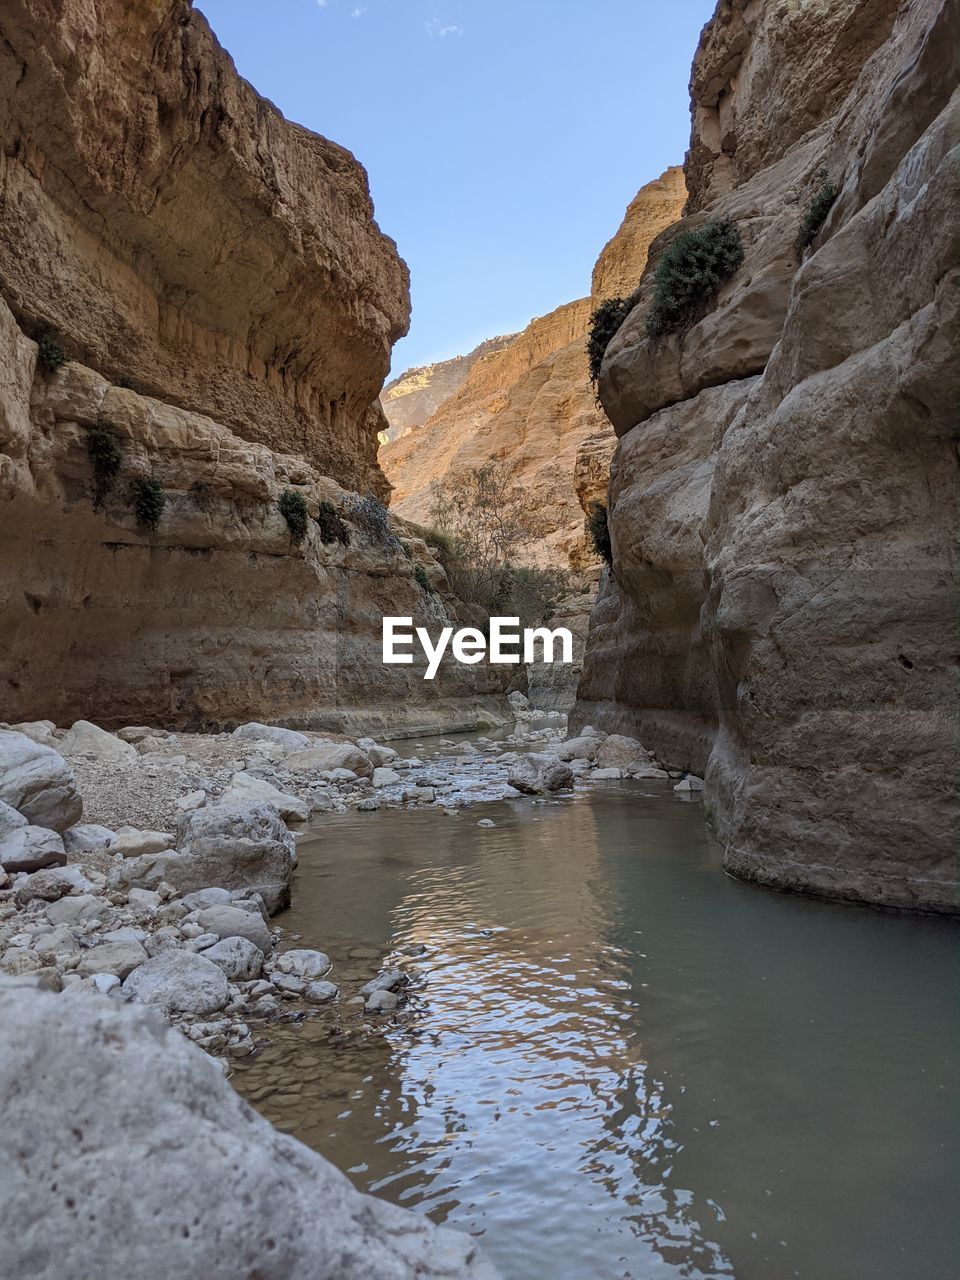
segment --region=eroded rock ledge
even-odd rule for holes
[[[601,399],[621,438],[611,471],[610,504],[615,570],[605,578],[594,613],[575,721],[635,734],[671,763],[706,772],[707,794],[731,872],[769,884],[861,901],[948,911],[957,909],[956,630],[957,435],[960,184],[960,6],[953,0],[897,5],[886,0],[792,9],[724,0],[704,33],[692,71],[693,134],[686,164],[690,215],[655,241],[637,305],[609,346],[601,378]],[[727,215],[744,238],[745,263],[691,328],[653,341],[644,333],[656,262],[677,232]],[[809,250],[797,252],[797,229],[827,179],[838,188],[838,197]]]
[[[408,273],[393,244],[376,226],[364,170],[347,150],[288,121],[245,82],[189,0],[107,0],[94,6],[74,0],[52,7],[37,0],[10,0],[0,15],[0,292],[32,337],[48,326],[61,332],[69,353],[116,382],[127,380],[151,396],[215,418],[243,438],[302,456],[348,489],[386,491],[376,462],[377,428],[384,424],[377,397],[389,367],[390,348],[409,323]]]

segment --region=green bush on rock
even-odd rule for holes
[[[634,300],[633,296],[629,298],[615,297],[604,300],[592,313],[589,324],[587,342],[587,350],[590,380],[595,386],[599,378],[603,359],[610,342],[623,323],[632,307]]]
[[[165,495],[161,484],[153,478],[138,478],[133,483],[131,496],[133,509],[140,529],[153,532],[157,529],[166,503]]]
[[[320,501],[316,519],[319,529],[321,540],[325,543],[339,543],[343,545],[350,545],[350,535],[349,530],[333,503],[327,500]]]
[[[725,280],[731,277],[744,261],[744,251],[740,232],[731,218],[723,218],[708,222],[699,229],[680,233],[664,251],[655,271],[653,303],[646,320],[646,332],[650,338],[686,327],[694,321]]]
[[[586,520],[586,530],[589,541],[594,551],[610,567],[613,563],[612,544],[610,536],[608,521],[608,514],[606,506],[598,502],[592,502]]]
[[[288,527],[292,540],[297,543],[303,541],[307,531],[308,512],[306,502],[302,494],[296,491],[288,489],[283,491],[278,500],[277,506]]]
[[[68,358],[66,352],[54,332],[48,330],[41,335],[38,342],[38,361],[42,368],[49,373],[55,373],[67,362]]]
[[[119,437],[113,424],[107,420],[102,419],[88,432],[86,444],[88,456],[92,465],[94,480],[94,507],[99,510],[120,469],[122,461],[122,450]]]
[[[810,246],[823,226],[831,209],[839,194],[839,190],[829,179],[825,170],[820,170],[821,184],[814,196],[800,227],[795,244],[796,250],[800,254]]]

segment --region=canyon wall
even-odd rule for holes
[[[632,733],[673,764],[706,774],[707,798],[731,873],[767,884],[890,906],[957,909],[957,539],[960,243],[960,7],[955,0],[874,0],[803,6],[723,0],[702,36],[691,78],[693,132],[686,166],[688,215],[655,241],[636,305],[607,349],[600,381],[600,398],[620,438],[611,472],[609,505],[615,567],[604,578],[593,617],[574,721]],[[645,331],[657,260],[678,232],[726,215],[734,220],[743,238],[745,262],[688,329],[653,339]],[[827,179],[839,190],[825,223],[807,250],[796,247],[800,223]]]
[[[350,152],[286,120],[242,79],[190,0],[62,0],[9,0],[0,11],[0,292],[30,337],[54,328],[70,355],[114,381],[215,419],[249,440],[299,454],[349,488],[384,490],[376,463],[379,391],[389,369],[391,345],[406,331],[409,320],[408,272],[394,245],[375,224],[366,175]]]
[[[448,668],[433,685],[421,680],[423,668],[381,665],[381,615],[410,615],[432,628],[455,608],[443,571],[420,542],[409,540],[411,559],[390,539],[372,535],[350,515],[349,490],[388,492],[376,461],[377,433],[385,424],[378,398],[393,344],[410,316],[406,266],[375,224],[364,171],[348,152],[287,121],[238,77],[204,21],[184,0],[10,2],[0,10],[0,109],[5,139],[0,173],[0,720],[91,718],[109,727],[133,722],[200,728],[256,719],[335,729],[419,731],[497,722],[503,700],[490,668]],[[276,502],[287,488],[302,494],[312,517],[326,499],[346,517],[350,543],[325,542],[313,518],[302,541],[294,542]],[[138,523],[133,498],[137,481],[154,481],[165,503],[155,530]],[[118,470],[99,494],[90,447],[105,428],[112,432]],[[38,358],[38,336],[53,329],[69,360],[58,369]]]
[[[629,292],[639,281],[651,239],[679,216],[685,197],[682,171],[677,166],[643,188],[630,205],[620,229],[603,250],[595,271],[591,296],[574,301],[536,319],[507,346],[476,361],[459,390],[420,427],[380,450],[380,462],[394,487],[393,510],[417,523],[429,523],[431,484],[458,470],[479,466],[493,458],[503,461],[530,496],[531,508],[540,515],[544,532],[526,554],[531,563],[579,568],[594,563],[584,541],[583,513],[591,501],[603,498],[614,441],[607,421],[598,407],[588,377],[585,344],[590,312],[609,293]]]
[[[412,430],[423,425],[441,405],[459,389],[478,360],[509,345],[517,335],[511,334],[496,337],[486,340],[465,356],[459,356],[432,364],[410,368],[386,384],[380,397],[381,405],[389,424],[386,434],[387,441],[391,442],[408,434]]]

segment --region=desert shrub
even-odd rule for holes
[[[307,531],[308,512],[306,502],[302,494],[294,490],[287,489],[283,491],[278,500],[277,505],[280,512],[287,524],[292,540],[297,543],[303,541]]]
[[[343,545],[350,545],[350,532],[334,504],[327,500],[322,500],[319,505],[318,513],[316,519],[319,529],[321,540],[325,543],[339,543]]]
[[[146,531],[156,531],[167,501],[161,484],[154,478],[139,478],[134,481],[131,494],[132,504],[138,526]]]
[[[113,424],[103,418],[88,432],[86,444],[88,456],[91,462],[94,480],[94,506],[99,510],[120,469],[122,460],[122,450],[119,437]]]
[[[680,233],[663,252],[655,272],[653,301],[646,322],[647,336],[654,337],[684,327],[693,321],[724,282],[742,265],[744,258],[742,240],[736,224],[729,217],[708,222],[699,229]]]
[[[431,486],[433,531],[444,535],[441,557],[454,594],[473,609],[479,623],[495,615],[520,617],[522,627],[546,621],[566,587],[566,576],[555,570],[543,570],[515,563],[542,531],[524,490],[512,482],[508,469],[501,462],[493,461],[480,467],[457,472]]]
[[[400,540],[393,530],[388,508],[377,498],[369,494],[363,497],[356,496],[347,501],[345,509],[348,518],[374,541],[394,550],[400,550]]]
[[[608,523],[608,514],[606,506],[598,502],[592,502],[586,520],[586,530],[589,541],[594,551],[608,566],[612,566],[613,561],[612,546]]]
[[[200,510],[205,512],[209,510],[212,502],[212,495],[209,487],[206,483],[199,481],[195,481],[191,486],[189,493],[194,505]]]
[[[416,536],[425,542],[437,555],[441,562],[453,556],[455,549],[455,542],[453,536],[442,530],[427,526],[422,526],[412,523],[410,527]]]
[[[418,563],[414,567],[414,576],[417,583],[422,590],[426,593],[431,594],[435,594],[435,588],[430,580],[425,568],[422,564]]]
[[[41,335],[38,341],[38,360],[41,367],[49,373],[55,373],[67,362],[68,358],[66,352],[53,331],[48,330]]]
[[[587,342],[588,365],[591,382],[595,385],[599,378],[603,359],[610,342],[624,322],[633,304],[634,298],[613,297],[605,300],[592,313],[589,324]]]
[[[839,194],[839,189],[829,180],[826,170],[820,170],[820,185],[810,204],[800,227],[795,244],[797,252],[801,253],[810,246],[824,224],[831,209]]]

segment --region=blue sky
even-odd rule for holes
[[[367,168],[379,225],[395,239],[412,272],[413,315],[410,335],[394,348],[393,372],[468,351],[485,337],[522,328],[529,319],[588,292],[592,265],[638,187],[684,157],[689,134],[687,79],[700,30],[714,10],[715,0],[315,0],[196,0],[241,73],[289,117],[349,148]]]

